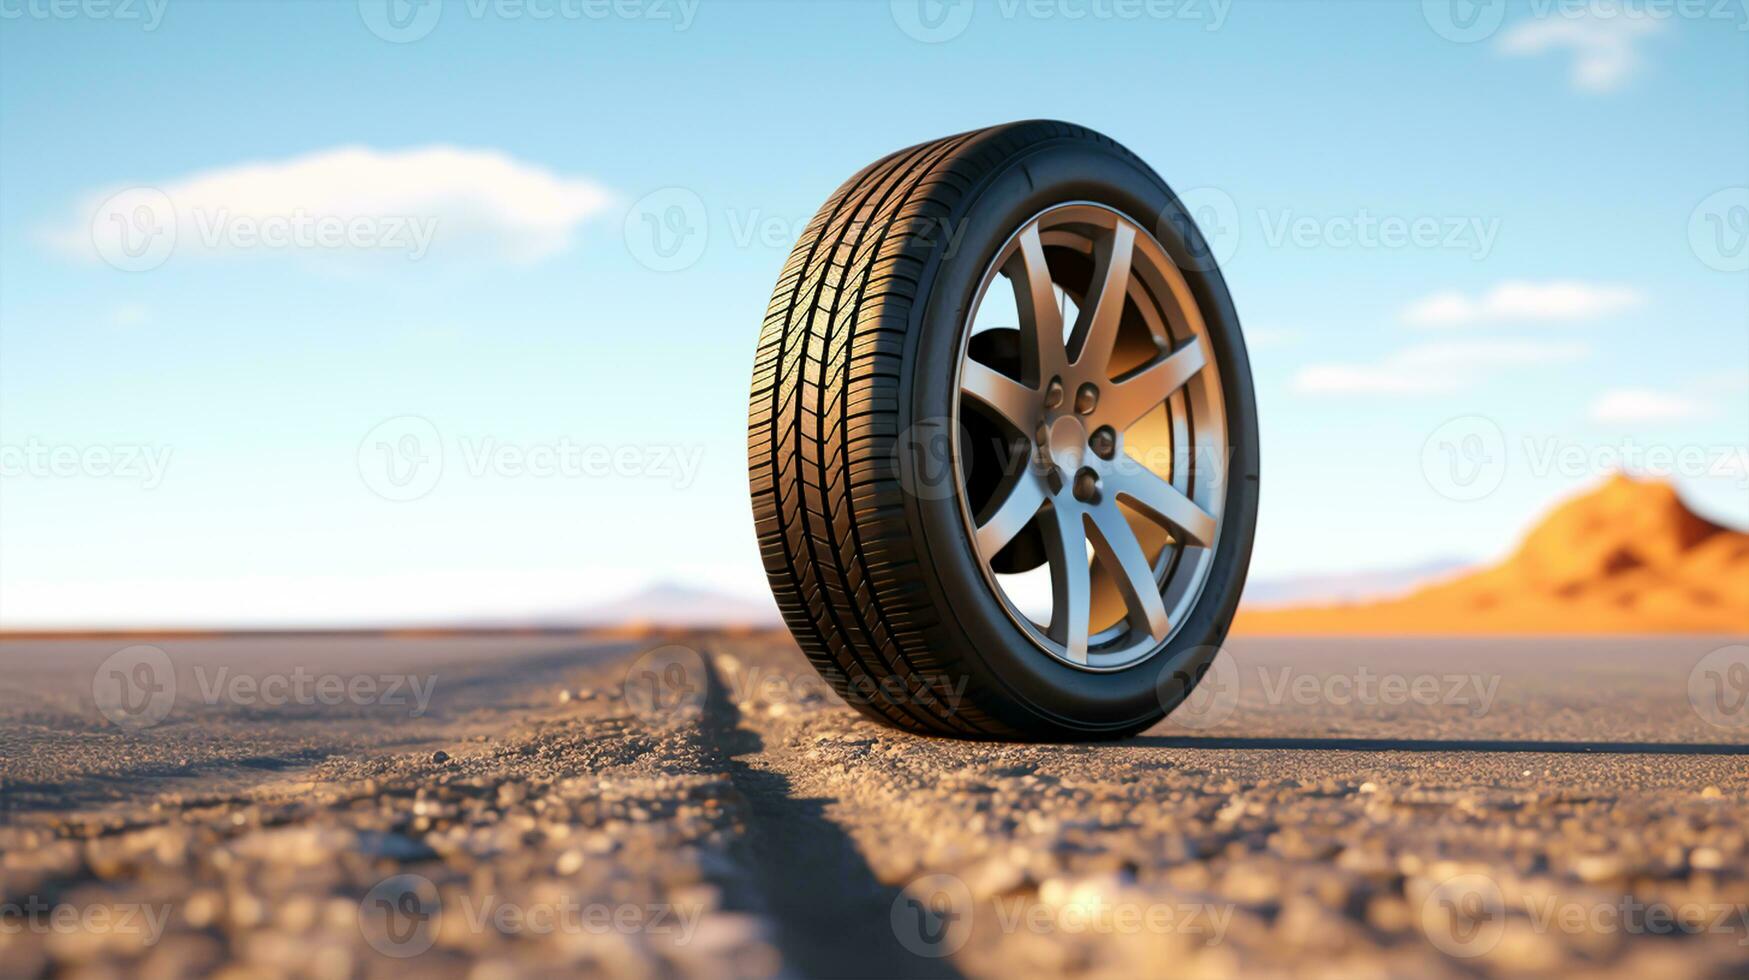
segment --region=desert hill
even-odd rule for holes
[[[1669,484],[1617,475],[1595,489],[1560,504],[1527,534],[1517,551],[1499,565],[1451,578],[1397,599],[1368,603],[1242,611],[1234,627],[1236,634],[1468,634],[1686,632],[1749,633],[1749,534],[1718,525],[1693,513]]]

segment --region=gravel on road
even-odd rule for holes
[[[1218,976],[1730,975],[1749,971],[1749,707],[1705,686],[1742,641],[1704,637],[1569,641],[1237,640],[1187,708],[1142,738],[1093,746],[968,743],[909,736],[868,723],[828,692],[784,636],[689,634],[658,641],[564,637],[147,640],[170,666],[155,676],[122,641],[8,641],[0,653],[0,976],[511,976],[556,974],[695,977]],[[171,699],[105,698],[106,686],[127,681]]]

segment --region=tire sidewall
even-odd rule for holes
[[[1135,665],[1117,671],[1095,672],[1074,668],[1043,652],[1013,620],[988,584],[962,515],[958,494],[909,494],[906,503],[940,615],[929,644],[935,649],[967,651],[962,666],[972,687],[1000,691],[1002,698],[976,698],[981,709],[1018,730],[1065,737],[1125,734],[1148,726],[1187,697],[1224,640],[1242,591],[1254,535],[1257,503],[1258,441],[1250,368],[1234,304],[1204,242],[1173,192],[1144,164],[1121,149],[1089,137],[1056,139],[1033,145],[996,166],[972,189],[949,220],[952,233],[925,268],[909,334],[902,427],[945,428],[954,411],[958,358],[983,277],[998,251],[1025,221],[1055,205],[1083,201],[1110,207],[1153,233],[1180,268],[1202,312],[1218,366],[1227,411],[1230,460],[1221,534],[1202,594],[1166,648]]]

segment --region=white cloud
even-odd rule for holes
[[[610,204],[609,192],[586,178],[560,175],[496,151],[435,146],[387,152],[363,147],[334,148],[284,160],[249,163],[198,172],[150,186],[106,189],[89,194],[66,225],[47,230],[48,241],[72,255],[100,258],[133,271],[153,268],[174,256],[234,253],[283,254],[314,251],[345,254],[376,252],[420,258],[432,247],[485,252],[513,260],[534,260],[566,249],[578,225]]]
[[[1645,302],[1644,294],[1628,286],[1565,280],[1545,282],[1506,281],[1475,298],[1454,290],[1436,293],[1411,305],[1402,312],[1402,319],[1410,325],[1424,327],[1451,327],[1507,321],[1559,322],[1590,319],[1633,308]]]
[[[1606,391],[1591,403],[1589,414],[1593,421],[1605,423],[1648,423],[1682,421],[1698,418],[1706,414],[1699,402],[1684,395],[1643,388],[1623,388]]]
[[[1430,343],[1405,348],[1374,362],[1317,364],[1305,366],[1295,377],[1293,387],[1305,394],[1428,394],[1447,393],[1473,387],[1503,370],[1572,361],[1584,357],[1590,350],[1585,344],[1514,340],[1491,340]]]
[[[1568,15],[1561,12],[1517,24],[1500,36],[1497,49],[1510,56],[1536,55],[1563,49],[1570,51],[1573,58],[1570,80],[1575,89],[1592,92],[1606,92],[1618,89],[1641,68],[1644,60],[1636,46],[1639,41],[1662,29],[1662,23],[1650,17],[1609,4],[1590,4],[1581,15]]]

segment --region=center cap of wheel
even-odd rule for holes
[[[1080,419],[1073,415],[1063,415],[1048,425],[1045,431],[1047,443],[1046,451],[1053,463],[1067,475],[1072,475],[1082,467],[1088,446],[1086,429]]]

